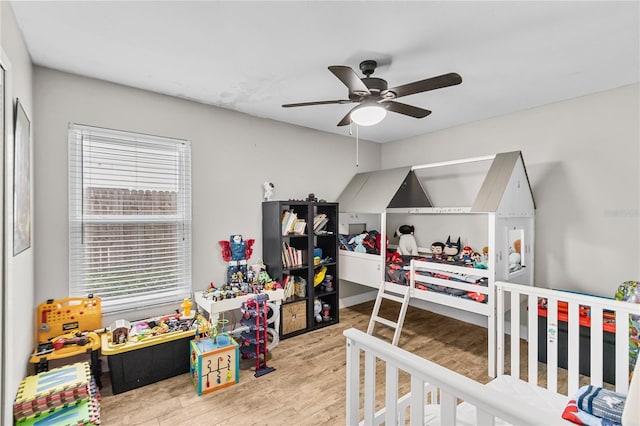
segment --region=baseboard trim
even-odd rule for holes
[[[343,308],[367,302],[375,299],[377,295],[377,290],[369,291],[355,295],[343,298],[340,298],[339,303],[339,308]]]

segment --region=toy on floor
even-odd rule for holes
[[[85,362],[68,365],[27,377],[21,381],[13,407],[15,424],[22,425],[42,425],[67,424],[100,425],[100,395],[93,377],[92,379],[89,364]]]
[[[190,369],[191,379],[198,395],[204,394],[227,387],[239,382],[239,354],[238,345],[235,340],[225,333],[217,336],[216,342],[212,339],[192,340],[190,343]]]
[[[413,234],[415,230],[414,226],[410,225],[401,225],[398,229],[394,234],[394,237],[399,237],[398,250],[399,254],[404,255],[409,255],[418,256],[418,249],[416,241]]]
[[[259,294],[243,303],[241,310],[243,316],[241,321],[242,325],[247,326],[249,330],[241,333],[242,343],[240,350],[242,358],[256,358],[256,368],[254,376],[259,377],[276,370],[275,368],[267,366],[268,341],[268,312],[270,309],[267,303],[269,296],[266,294]]]

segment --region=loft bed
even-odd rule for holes
[[[498,333],[498,378],[483,384],[353,328],[344,332],[347,342],[346,423],[371,425],[390,424],[469,425],[507,424],[574,425],[577,416],[585,424],[640,424],[640,371],[631,358],[630,323],[640,320],[640,305],[570,292],[527,286],[499,281],[495,283],[497,297]],[[540,326],[539,309],[542,305],[548,313]],[[606,380],[606,371],[612,365],[616,366],[612,379]],[[511,323],[509,328],[502,326],[508,317],[522,319]],[[605,412],[596,408],[605,400],[609,408]],[[524,301],[523,317],[518,311],[519,301]],[[592,355],[583,364],[582,354]],[[609,391],[619,393],[611,400]],[[583,319],[590,319],[585,327]]]
[[[488,332],[489,357],[488,364],[489,375],[493,376],[495,369],[495,299],[494,282],[500,280],[533,286],[534,226],[535,206],[523,158],[520,151],[414,166],[410,166],[356,174],[339,197],[341,233],[367,217],[366,229],[379,226],[379,249],[375,254],[347,250],[343,243],[340,252],[340,279],[378,289],[383,285],[385,290],[402,295],[408,285],[411,305],[470,322],[486,325]],[[393,240],[393,231],[402,223],[416,224],[415,238],[420,242],[442,241],[449,236],[454,240],[463,232],[462,246],[473,243],[476,247],[488,247],[485,269],[471,268],[459,262],[449,262],[436,259],[429,247],[419,247],[419,256],[398,258],[388,240]],[[520,240],[520,268],[510,268],[510,249],[516,240]],[[400,269],[400,279],[394,279],[393,272],[397,275]],[[341,235],[342,242],[351,236]],[[468,282],[467,277],[474,277],[476,281]]]

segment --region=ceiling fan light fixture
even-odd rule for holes
[[[360,126],[370,126],[375,125],[381,122],[386,116],[387,110],[380,105],[374,104],[376,105],[364,105],[355,109],[355,110],[351,112],[350,117],[352,121]]]

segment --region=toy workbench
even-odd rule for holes
[[[36,324],[38,328],[36,333],[38,344],[28,362],[34,365],[36,374],[48,370],[49,361],[64,359],[83,354],[89,354],[91,362],[91,371],[99,388],[101,384],[100,378],[101,372],[99,357],[99,351],[101,343],[100,336],[94,331],[102,328],[101,307],[101,298],[91,296],[87,298],[73,297],[55,300],[48,300],[38,306]]]

